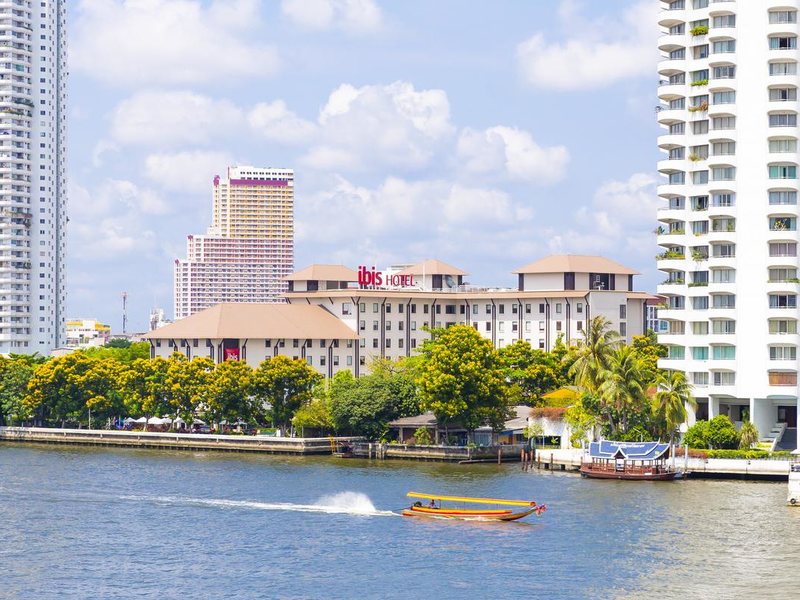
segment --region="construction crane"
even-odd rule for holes
[[[123,309],[122,320],[122,331],[123,335],[127,333],[127,299],[128,295],[127,291],[122,291],[122,305]]]

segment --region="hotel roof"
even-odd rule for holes
[[[309,280],[328,281],[341,281],[354,282],[358,280],[357,272],[343,265],[313,264],[284,278],[285,281],[305,281]]]
[[[524,274],[553,273],[573,272],[578,273],[607,273],[633,275],[638,275],[638,272],[609,259],[597,256],[575,255],[552,255],[528,264],[513,271],[513,273]]]
[[[149,339],[178,339],[201,338],[216,339],[229,338],[252,339],[357,339],[356,333],[342,321],[320,306],[302,304],[222,303],[148,333],[142,337]]]
[[[398,273],[402,275],[468,275],[468,273],[458,268],[438,260],[430,259],[410,266]]]

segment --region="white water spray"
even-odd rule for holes
[[[393,511],[377,510],[367,495],[357,492],[347,491],[323,497],[316,504],[272,503],[239,500],[195,498],[168,496],[122,496],[124,500],[152,502],[159,504],[207,506],[211,507],[279,511],[310,512],[334,514],[345,514],[367,516],[397,516]]]

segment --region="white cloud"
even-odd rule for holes
[[[577,18],[576,2],[568,2],[560,12],[563,23],[564,39],[560,42],[548,42],[542,33],[536,34],[517,46],[517,61],[524,80],[536,88],[563,90],[579,90],[606,87],[620,80],[640,76],[650,76],[654,73],[658,54],[654,49],[658,32],[655,23],[655,16],[658,6],[649,0],[643,0],[628,9],[615,21],[608,19],[599,19],[590,23],[583,23]]]
[[[235,160],[229,153],[214,151],[184,151],[186,152],[151,154],[145,158],[145,171],[148,178],[157,183],[164,189],[172,191],[201,194],[205,192],[210,196],[213,174],[223,174],[228,166],[236,164]]]
[[[562,179],[569,161],[569,152],[565,146],[541,147],[535,142],[529,132],[509,127],[497,126],[481,131],[476,131],[468,128],[463,130],[458,140],[457,147],[457,156],[468,171],[481,174],[504,174],[511,179],[546,184],[553,183]]]
[[[120,143],[165,146],[181,144],[208,144],[217,137],[233,135],[244,125],[244,114],[240,108],[228,100],[216,100],[204,95],[186,91],[143,91],[123,101],[115,108],[112,116],[111,131],[112,137]]]
[[[515,202],[513,198],[501,190],[471,187],[444,180],[409,181],[398,177],[388,177],[379,186],[372,188],[356,185],[341,177],[336,177],[319,192],[297,204],[297,237],[299,242],[313,240],[334,246],[350,244],[353,239],[360,238],[388,245],[389,239],[404,247],[419,243],[430,244],[432,249],[451,239],[472,239],[472,234],[499,233],[509,226],[530,223],[534,214],[529,207]]]
[[[302,143],[308,141],[315,134],[316,128],[315,124],[299,117],[293,112],[288,109],[284,101],[276,100],[277,101],[258,103],[248,114],[248,123],[264,137],[272,141],[283,143]]]
[[[412,84],[400,81],[387,85],[370,85],[357,88],[345,83],[331,93],[319,116],[320,129],[317,142],[301,161],[307,166],[324,169],[341,168],[366,168],[376,165],[390,165],[395,168],[417,168],[427,165],[444,142],[452,136],[454,129],[449,120],[449,103],[444,90],[415,90]]]
[[[574,215],[575,227],[554,229],[548,232],[549,250],[554,253],[562,252],[617,255],[622,261],[644,269],[651,263],[657,247],[652,231],[656,222],[655,218],[659,202],[656,192],[657,179],[652,175],[638,172],[625,181],[611,181],[603,183],[596,191],[591,206],[581,206]]]
[[[178,85],[208,83],[225,79],[252,79],[272,75],[278,68],[277,52],[273,48],[258,41],[250,41],[245,34],[258,20],[259,3],[255,0],[215,0],[209,5],[198,0],[81,0],[70,42],[70,60],[72,68],[94,78],[123,87],[139,87],[143,85],[163,84]]]
[[[283,0],[281,4],[282,13],[291,21],[304,28],[314,30],[322,30],[339,29],[352,33],[367,33],[380,30],[382,22],[382,14],[380,9],[373,0]]]

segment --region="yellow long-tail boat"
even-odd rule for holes
[[[486,520],[511,521],[520,519],[534,513],[539,516],[546,510],[546,506],[538,504],[534,501],[509,500],[501,499],[449,496],[410,492],[406,495],[411,498],[417,499],[410,507],[402,511],[402,516],[426,517],[469,520]],[[510,508],[464,508],[463,506],[474,504],[494,505],[500,507],[525,507],[525,510],[517,512]],[[423,505],[423,500],[429,501]]]

